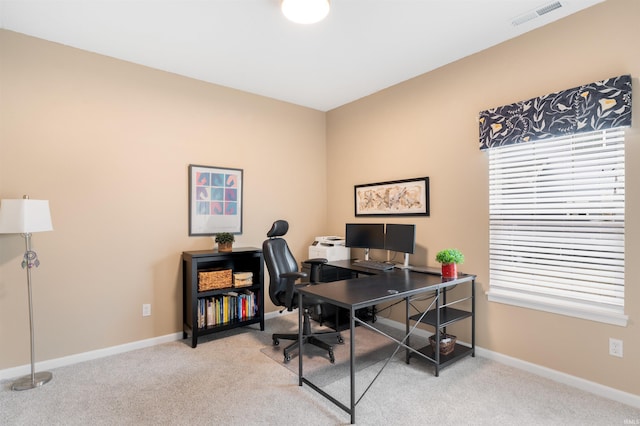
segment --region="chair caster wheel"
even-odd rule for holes
[[[330,359],[330,363],[333,364],[335,363],[335,357],[333,351],[330,351],[329,354]]]
[[[344,342],[343,338],[340,336],[338,336],[337,340],[339,344],[343,344]]]
[[[292,358],[290,354],[285,354],[284,357],[284,363],[288,363]]]
[[[273,338],[273,344],[274,346],[278,346],[279,344],[279,339],[275,338]]]

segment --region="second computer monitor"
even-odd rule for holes
[[[415,224],[386,224],[385,245],[385,249],[397,252],[413,254],[415,249]]]
[[[415,224],[386,224],[385,245],[385,249],[388,250],[403,253],[404,256],[403,265],[404,269],[409,267],[409,254],[413,254],[415,249]]]

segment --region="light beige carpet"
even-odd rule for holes
[[[331,365],[327,351],[309,344],[305,345],[304,354],[304,376],[312,379],[314,383],[322,387],[349,376],[350,359],[349,354],[350,343],[349,330],[345,330],[341,333],[344,343],[339,345],[333,337],[326,338],[322,340],[334,345],[335,363]],[[397,345],[392,341],[380,334],[361,326],[356,328],[356,353],[355,368],[356,372],[363,370],[377,363],[384,361],[392,355]],[[261,352],[278,364],[297,375],[299,371],[298,351],[294,352],[291,361],[284,363],[283,349],[293,341],[281,340],[278,346],[271,345],[262,348]],[[271,329],[278,333],[297,333],[297,315],[284,315],[270,320]],[[398,330],[377,322],[375,327],[396,338],[400,338]],[[329,330],[314,323],[312,327],[315,332]],[[404,357],[405,351],[400,349],[395,357]]]
[[[207,336],[193,350],[186,339],[53,369],[53,380],[41,388],[20,392],[10,391],[11,380],[0,381],[0,425],[17,426],[45,425],[50,426],[179,426],[206,425],[253,426],[290,425],[321,426],[349,424],[349,415],[307,386],[298,386],[297,375],[282,365],[280,357],[275,362],[259,350],[271,346],[271,333],[282,331],[279,317],[267,320],[263,332],[256,325]],[[358,405],[356,423],[362,426],[403,425],[507,425],[546,426],[567,425],[594,426],[636,424],[640,421],[640,409],[609,400],[481,357],[468,357],[444,369],[438,378],[433,375],[433,369],[424,362],[411,362],[410,366],[396,356]],[[347,374],[324,388],[344,402],[349,402],[349,378]],[[365,388],[358,381],[372,378],[379,368],[379,363],[358,372],[356,388],[359,396]]]

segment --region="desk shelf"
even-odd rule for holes
[[[446,355],[440,354],[439,364],[438,364],[440,368],[444,367],[468,355],[472,355],[473,351],[472,348],[467,346],[456,343],[453,352]],[[429,358],[433,360],[432,362],[435,363],[435,353],[431,345],[428,345],[418,349],[418,351]]]
[[[458,321],[472,316],[472,312],[471,312],[449,307],[444,307],[440,309],[440,327],[445,327]],[[431,310],[424,316],[420,322],[436,327],[438,323],[436,310]],[[411,320],[416,321],[420,320],[421,314],[417,314],[410,317]]]
[[[430,344],[417,350],[418,352],[427,357],[414,356],[420,358],[432,363],[435,367],[435,375],[438,377],[440,369],[468,355],[475,356],[475,303],[474,299],[475,287],[474,281],[470,282],[470,296],[451,303],[447,304],[447,287],[443,288],[435,294],[436,300],[435,307],[425,313],[424,312],[412,315],[408,317],[408,321],[415,321],[431,326],[434,330],[434,335],[439,329],[442,334],[446,333],[447,326],[466,319],[471,319],[471,332],[472,338],[471,347],[456,343],[452,352],[445,355],[436,353],[439,349],[439,341],[435,349]],[[452,305],[466,301],[471,299],[471,310],[466,310],[450,307]],[[407,350],[406,361],[408,364],[413,354]],[[409,322],[407,322],[407,332],[409,327]]]

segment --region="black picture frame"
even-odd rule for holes
[[[354,185],[354,202],[355,216],[430,216],[429,189],[429,177],[417,178],[358,185]]]

